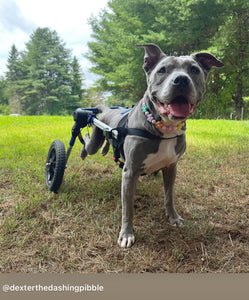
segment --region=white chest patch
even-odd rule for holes
[[[162,168],[166,167],[173,163],[177,162],[178,157],[175,151],[175,147],[177,142],[177,138],[172,140],[162,140],[159,146],[159,148],[157,152],[152,154],[149,154],[143,163],[143,169],[144,173],[149,174],[153,173],[158,170]]]

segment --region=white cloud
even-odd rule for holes
[[[17,29],[19,29],[24,32],[29,33],[31,32],[35,25],[34,24],[31,20],[25,18],[15,1],[11,0],[3,1],[5,0],[0,0],[0,8],[1,24],[4,29],[9,32],[13,32]]]
[[[72,0],[68,1],[54,0],[0,0],[0,74],[1,76],[6,69],[6,64],[11,45],[15,43],[18,50],[23,50],[26,42],[28,42],[30,34],[33,31],[38,27],[48,27],[56,31],[65,43],[67,48],[70,48],[80,61],[84,72],[89,63],[86,59],[83,58],[83,53],[87,53],[87,43],[90,39],[91,29],[88,24],[88,20],[92,15],[98,15],[101,10],[107,5],[108,0],[93,0],[89,1],[81,0]]]

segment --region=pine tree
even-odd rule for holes
[[[74,99],[73,103],[70,104],[72,104],[72,108],[75,108],[75,106],[79,106],[82,99],[83,92],[82,85],[82,75],[80,65],[75,55],[71,64],[71,68],[72,84],[72,90],[71,92]]]
[[[6,74],[7,80],[13,82],[17,81],[20,77],[20,55],[15,45],[16,44],[13,44],[9,53],[9,56],[7,62],[7,66],[8,70]]]
[[[23,86],[23,100],[25,104],[25,109],[28,114],[42,114],[44,113],[59,114],[67,111],[67,103],[70,102],[71,80],[69,72],[70,70],[70,51],[66,49],[56,32],[46,28],[38,28],[31,36],[30,40],[26,46],[27,49],[24,55],[23,63],[25,66],[27,73],[26,79]]]
[[[19,81],[22,77],[22,68],[21,57],[19,52],[14,44],[13,44],[9,53],[9,56],[7,62],[7,66],[8,70],[6,74],[7,88],[7,93],[9,101],[10,109],[11,113],[23,114],[23,106],[22,104],[20,90]]]
[[[81,76],[79,64],[76,58],[72,59],[71,51],[66,48],[65,45],[58,35],[56,31],[53,31],[48,28],[38,28],[30,37],[24,52],[18,53],[16,47],[12,46],[8,62],[7,80],[10,87],[10,102],[13,102],[11,106],[16,107],[19,102],[22,112],[29,114],[36,115],[43,114],[64,114],[71,113],[79,105],[81,98]]]

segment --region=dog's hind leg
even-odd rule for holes
[[[101,129],[100,129],[95,126],[93,126],[93,128],[91,138],[87,132],[84,138],[85,144],[82,149],[81,152],[81,158],[84,159],[85,159],[88,154],[91,155],[95,154],[97,152],[104,142],[105,138]]]
[[[104,157],[108,152],[110,147],[110,143],[107,139],[104,145],[101,150],[101,153]]]

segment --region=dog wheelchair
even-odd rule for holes
[[[104,123],[98,120],[96,116],[99,112],[97,108],[79,108],[73,113],[73,117],[75,122],[72,128],[72,135],[66,152],[64,144],[61,140],[54,140],[51,145],[48,152],[47,157],[45,169],[45,181],[47,189],[55,193],[58,191],[62,183],[63,178],[65,170],[67,167],[67,163],[76,140],[78,136],[78,138],[83,145],[85,144],[84,140],[81,134],[81,130],[87,126],[95,125],[102,130],[106,139],[111,139],[114,152],[114,161],[119,163],[119,157],[120,157],[118,145],[121,145],[124,140],[126,134],[124,134],[122,127],[113,129]],[[130,110],[130,109],[125,110],[121,107],[110,107],[110,109],[122,109],[122,114],[124,114]],[[122,162],[120,162],[120,167],[122,167]]]

